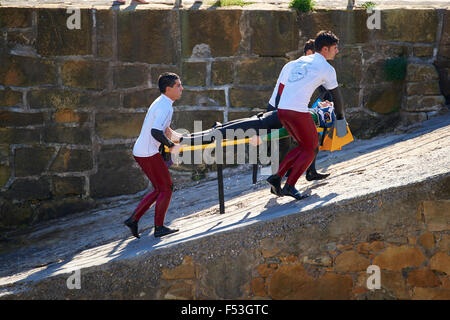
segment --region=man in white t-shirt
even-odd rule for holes
[[[135,143],[133,150],[133,155],[135,159],[152,183],[154,190],[143,198],[131,216],[123,223],[128,226],[135,237],[139,238],[138,227],[138,222],[142,215],[156,202],[155,209],[155,228],[154,237],[160,237],[178,231],[177,229],[171,229],[163,225],[165,215],[169,206],[173,190],[172,182],[168,168],[159,152],[159,147],[163,145],[168,147],[171,153],[178,153],[180,148],[179,141],[181,136],[170,128],[170,125],[173,113],[172,103],[181,97],[183,88],[181,84],[179,76],[173,73],[163,73],[158,80],[158,84],[161,94],[150,106],[148,110],[139,136]]]
[[[337,120],[345,121],[342,99],[339,89],[335,70],[326,60],[333,60],[338,51],[338,45],[339,39],[330,31],[322,31],[317,34],[314,44],[316,53],[302,57],[286,64],[280,73],[270,104],[278,107],[278,116],[282,124],[299,145],[290,151],[284,158],[280,165],[278,172],[267,179],[272,188],[272,192],[280,196],[288,195],[298,200],[307,197],[295,189],[295,183],[310,165],[314,158],[318,142],[317,131],[311,115],[308,110],[308,106],[311,96],[318,87],[322,85],[332,94],[335,107]],[[281,190],[281,179],[290,168],[293,168],[284,186]]]

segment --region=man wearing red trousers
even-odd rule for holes
[[[298,200],[305,198],[299,191],[294,188],[298,179],[310,165],[314,158],[316,149],[318,145],[318,135],[311,115],[308,110],[308,104],[314,91],[322,84],[330,92],[333,98],[337,121],[345,122],[342,98],[339,89],[335,70],[326,60],[333,60],[338,51],[338,45],[339,39],[330,31],[321,31],[317,34],[314,44],[316,53],[307,56],[303,56],[286,64],[279,75],[272,99],[278,106],[278,117],[282,124],[299,145],[290,151],[281,162],[278,172],[267,179],[273,192],[279,196],[291,196]],[[293,168],[283,188],[281,188],[281,179],[290,168]],[[336,130],[341,131],[343,127],[340,123]],[[343,136],[346,132],[337,132],[338,136]]]
[[[138,221],[147,210],[155,203],[155,226],[154,237],[160,237],[179,231],[176,229],[171,229],[163,225],[165,215],[169,206],[173,190],[173,186],[170,174],[167,166],[159,152],[159,148],[161,144],[169,148],[171,153],[178,153],[180,148],[179,141],[181,136],[170,128],[173,111],[172,103],[181,97],[183,88],[181,84],[179,76],[173,73],[163,73],[158,80],[158,84],[161,94],[150,106],[148,110],[139,136],[135,143],[133,150],[133,156],[153,185],[154,191],[148,194],[142,199],[133,213],[124,223],[128,226],[135,237],[140,238],[138,231]]]

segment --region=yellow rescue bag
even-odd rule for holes
[[[347,123],[347,134],[343,137],[338,137],[336,133],[336,128],[333,127],[332,130],[326,130],[325,135],[325,137],[321,138],[323,142],[319,146],[319,150],[333,151],[340,150],[341,150],[341,147],[353,141],[354,140],[348,125]]]

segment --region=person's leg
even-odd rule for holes
[[[281,118],[282,123],[286,122],[289,123],[289,127],[290,133],[298,143],[299,147],[301,147],[301,152],[293,164],[291,173],[286,183],[294,187],[298,179],[306,170],[314,159],[316,149],[318,145],[318,141],[317,132],[310,113],[297,113],[294,111],[286,110],[288,118]]]
[[[314,152],[318,145],[317,132],[311,116],[309,113],[304,113],[287,110],[279,110],[279,118],[283,125],[298,144],[298,147],[291,151],[285,159],[283,159],[278,175],[284,174],[283,170],[287,170],[286,168],[292,167],[292,171],[287,180],[285,185],[281,191],[281,195],[290,195],[298,200],[304,198],[295,188],[295,184],[302,173],[306,170],[313,160],[315,152]]]
[[[331,174],[322,174],[317,172],[316,169],[315,164],[317,156],[319,149],[317,148],[316,147],[314,159],[309,167],[306,171],[306,177],[305,175],[306,180],[311,181],[316,180],[320,180],[324,179],[330,175]]]
[[[125,223],[129,227],[134,235],[139,238],[137,231],[137,223],[141,217],[156,200],[155,213],[155,237],[161,236],[178,231],[167,228],[163,226],[165,215],[169,206],[172,194],[172,181],[168,169],[163,160],[161,155],[158,153],[150,157],[143,158],[139,157],[134,157],[152,183],[155,190],[149,194],[141,201],[133,214]]]
[[[153,185],[154,190],[145,196],[140,202],[135,210],[132,218],[138,222],[142,216],[153,204],[157,199],[160,191],[153,177],[151,168],[152,164],[151,157],[134,157],[136,161],[144,172]]]

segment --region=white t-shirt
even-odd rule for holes
[[[280,84],[284,85],[278,106],[279,109],[284,109],[302,112],[308,112],[308,105],[312,95],[317,88],[322,85],[329,90],[335,89],[338,85],[335,69],[331,66],[321,54],[316,53],[307,56],[303,56],[296,60],[287,63],[283,68],[280,74],[276,85],[270,100],[270,105],[275,106],[275,101],[279,88]]]
[[[173,106],[172,108],[173,101],[165,95],[161,94],[150,106],[148,110],[139,136],[134,145],[133,151],[133,155],[139,157],[149,157],[159,152],[159,147],[161,143],[155,139],[151,134],[151,129],[157,129],[164,132],[170,125],[173,113]]]

